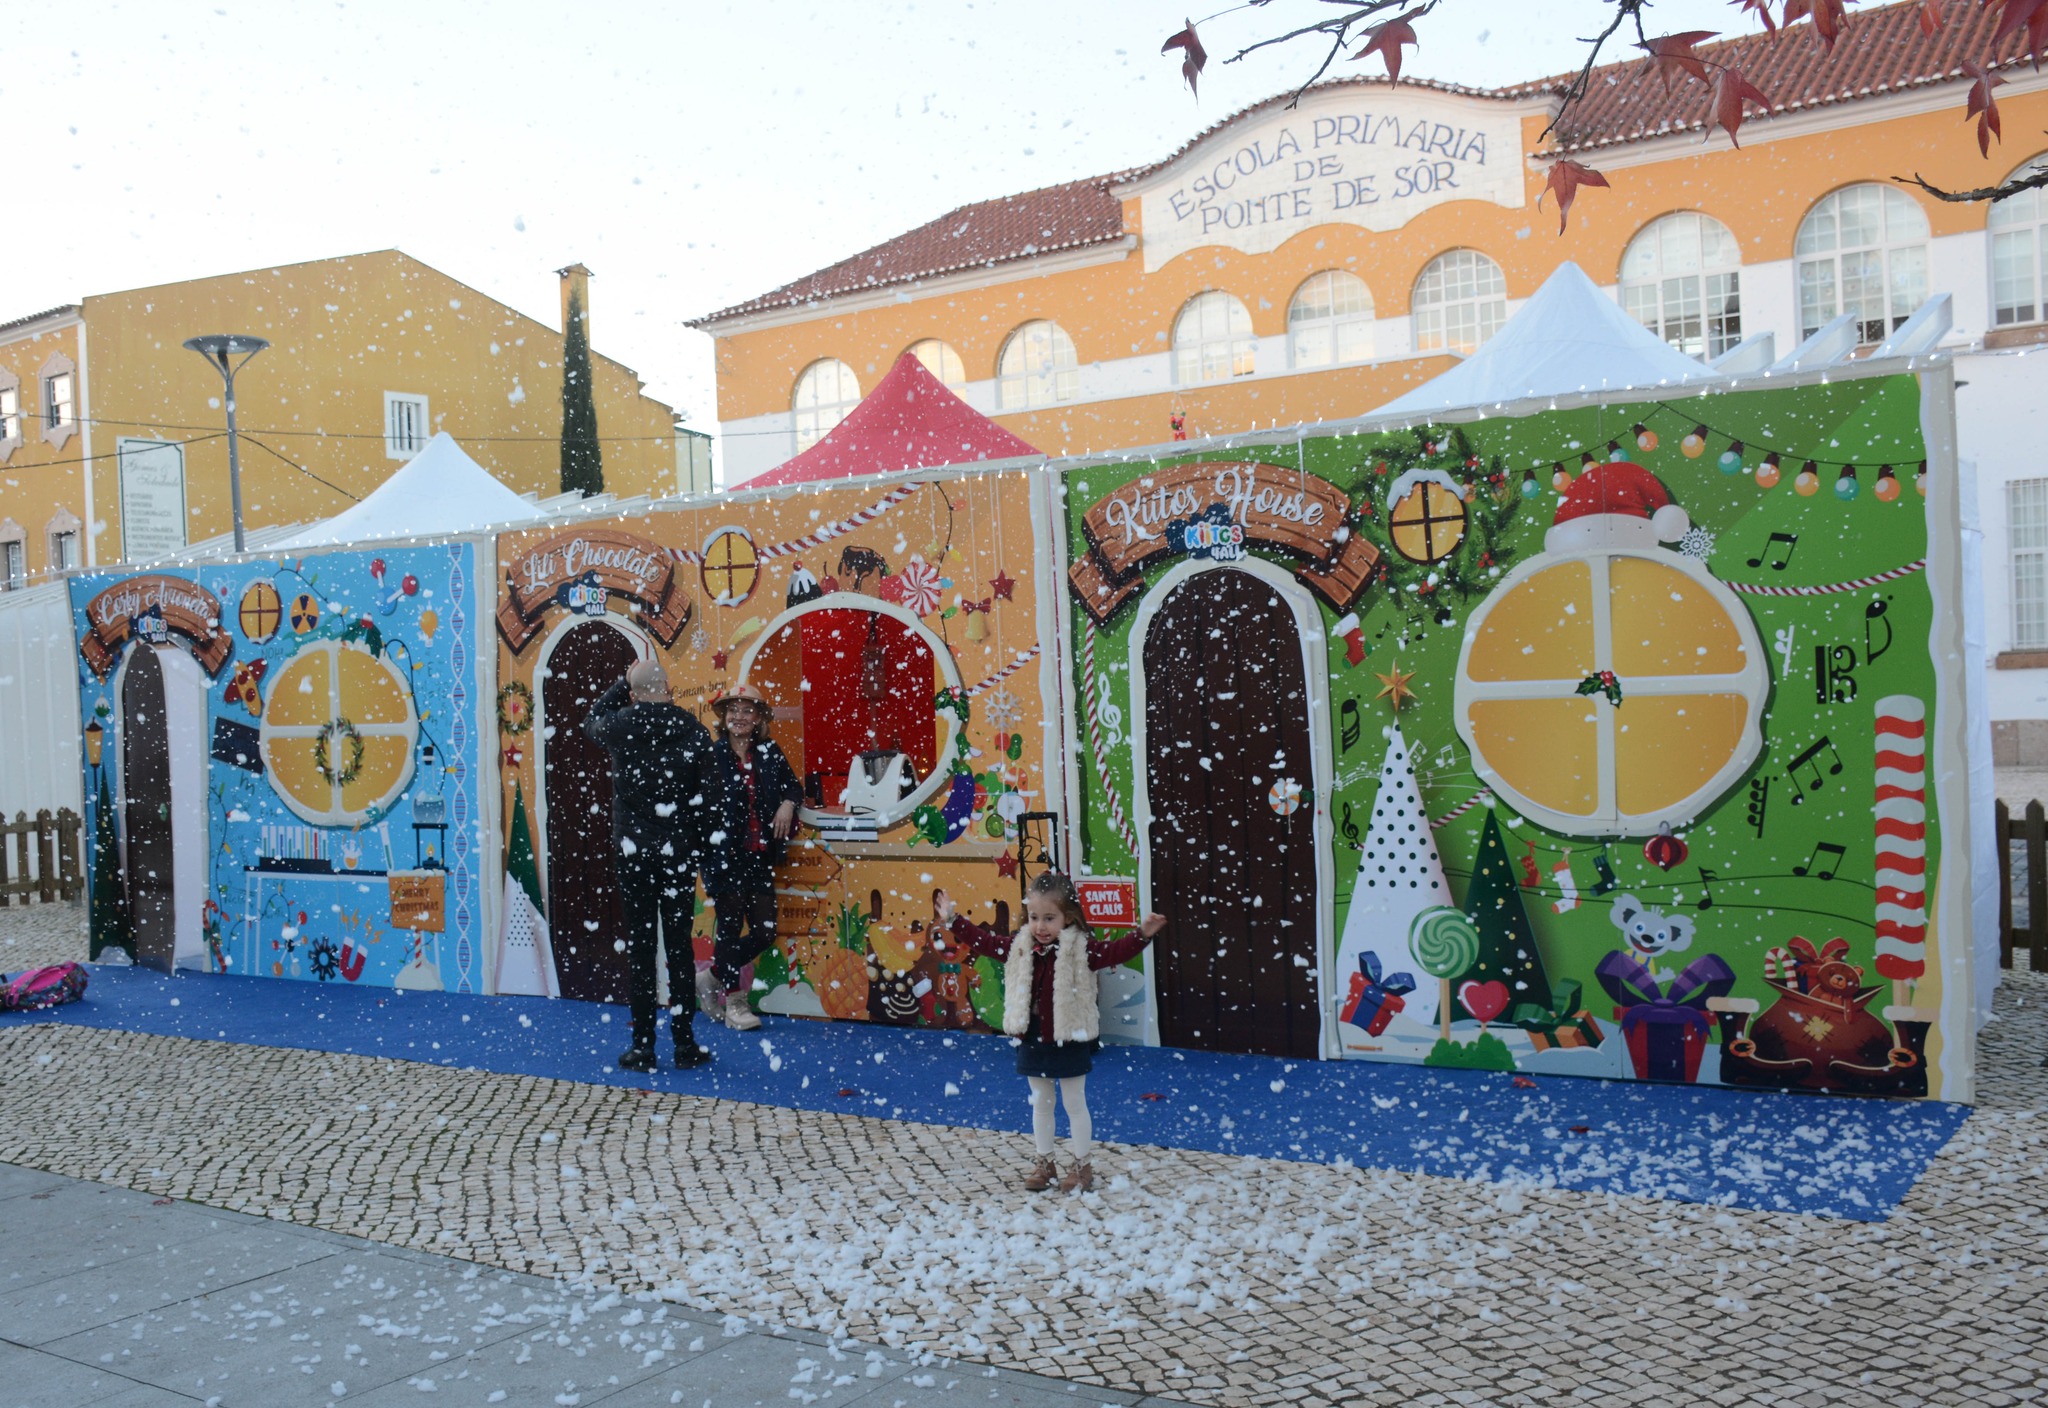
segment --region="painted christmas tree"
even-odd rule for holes
[[[1477,961],[1454,986],[1454,991],[1468,983],[1501,983],[1507,991],[1505,1006],[1484,1016],[1490,1021],[1511,1013],[1518,1004],[1532,1002],[1547,1008],[1551,1000],[1551,987],[1523,905],[1521,892],[1505,845],[1497,815],[1489,807],[1471,881],[1462,908],[1477,929],[1481,939]],[[1458,1016],[1479,1016],[1460,1002]]]
[[[118,948],[132,956],[133,943],[120,872],[120,854],[112,806],[103,773],[99,781],[94,816],[89,913],[89,961],[99,961],[105,948]]]
[[[512,830],[507,850],[504,900],[505,932],[500,951],[495,991],[499,994],[517,994],[553,997],[559,993],[541,896],[523,790],[515,784]]]
[[[1423,911],[1452,903],[1432,831],[1421,800],[1408,747],[1398,724],[1392,727],[1369,828],[1338,952],[1336,997],[1342,1012],[1352,977],[1361,973],[1361,956],[1375,954],[1383,976],[1423,973],[1408,944],[1413,919]],[[1424,981],[1404,997],[1406,1017],[1428,1025],[1437,1017],[1438,987]]]

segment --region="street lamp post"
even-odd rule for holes
[[[183,345],[205,357],[220,373],[224,379],[234,545],[237,554],[245,550],[242,502],[239,478],[239,463],[234,380],[237,373],[255,356],[270,345],[267,340],[249,335],[218,334],[198,336],[186,340]],[[240,363],[231,363],[230,358],[239,355]]]

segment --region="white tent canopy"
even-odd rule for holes
[[[1470,356],[1439,376],[1379,408],[1378,414],[1426,414],[1458,408],[1499,404],[1534,397],[1717,381],[1718,373],[1674,349],[1629,315],[1570,261],[1562,263],[1520,310]]]
[[[427,535],[453,534],[538,520],[548,515],[498,480],[462,450],[446,431],[436,434],[424,448],[367,497],[345,511],[267,547],[274,550],[303,549]]]

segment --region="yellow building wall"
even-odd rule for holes
[[[245,524],[250,528],[328,518],[372,491],[404,463],[384,453],[385,391],[426,396],[431,430],[447,430],[477,461],[518,492],[558,493],[562,334],[397,251],[384,251],[89,297],[84,301],[85,355],[66,345],[86,371],[80,414],[90,419],[98,564],[124,557],[117,441],[125,436],[184,441],[188,543],[228,533],[232,526],[220,375],[182,343],[196,334],[231,332],[261,335],[272,343],[237,378]],[[623,495],[673,492],[677,464],[672,409],[643,394],[632,370],[594,354],[594,387],[607,490]],[[49,456],[34,433],[6,466],[7,513],[29,530],[31,572],[48,567],[38,529],[60,505],[85,518],[82,464],[52,474],[30,473],[30,465],[83,455],[84,434]],[[26,394],[52,343],[47,338],[0,345],[0,363],[20,376]],[[601,338],[604,308],[598,306],[590,325]]]
[[[48,531],[53,521],[66,512],[85,523],[83,432],[70,435],[61,445],[48,442],[43,434],[41,370],[55,354],[81,364],[80,325],[75,324],[0,344],[0,368],[18,378],[21,441],[0,466],[0,520],[10,520],[24,531],[27,571],[32,575],[46,571],[50,561]]]
[[[1607,170],[1613,189],[1583,188],[1560,237],[1553,200],[1536,209],[1544,172],[1529,169],[1523,209],[1459,200],[1427,209],[1399,229],[1380,234],[1346,225],[1312,226],[1268,254],[1249,255],[1217,246],[1192,250],[1146,276],[1142,246],[1111,262],[1017,278],[1023,264],[994,272],[1003,282],[716,337],[717,395],[723,423],[790,410],[796,378],[812,361],[834,356],[855,369],[865,394],[913,342],[935,336],[956,347],[970,381],[992,379],[1002,344],[1022,321],[1050,317],[1071,335],[1081,365],[1169,351],[1174,318],[1187,299],[1207,289],[1225,290],[1244,300],[1258,336],[1284,335],[1288,303],[1304,278],[1326,269],[1346,269],[1366,280],[1380,318],[1407,316],[1413,287],[1427,262],[1452,248],[1475,248],[1501,265],[1509,299],[1527,298],[1566,259],[1600,283],[1614,283],[1628,241],[1651,221],[1672,211],[1701,210],[1727,225],[1740,242],[1745,264],[1791,259],[1799,225],[1816,201],[1840,186],[1917,172],[1948,188],[1990,184],[2048,145],[2037,133],[2048,128],[2048,90],[2000,96],[2010,145],[1981,158],[1957,88],[1940,110],[1852,124],[1853,107],[1826,131],[1766,140],[1762,122],[1745,128],[1748,145],[1733,149],[1725,136],[1664,139],[1680,149],[1648,162],[1629,146],[1579,156],[1587,164]],[[994,417],[1047,454],[1082,453],[1164,441],[1175,409],[1186,412],[1190,433],[1212,434],[1361,414],[1442,371],[1447,359],[1435,355],[1234,383],[1222,382]],[[1934,237],[1984,230],[1987,206],[1945,203],[1899,186],[1926,211]],[[1544,118],[1524,119],[1524,150],[1540,150]],[[1125,228],[1143,237],[1138,199],[1124,201]]]

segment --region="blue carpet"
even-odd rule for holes
[[[1944,1102],[1838,1098],[1570,1078],[1537,1078],[1531,1089],[1504,1075],[1357,1062],[1306,1062],[1158,1048],[1109,1047],[1099,1057],[1087,1090],[1097,1138],[1175,1148],[1644,1196],[1871,1221],[1884,1219],[1970,1113]],[[624,1010],[574,1001],[467,996],[95,967],[85,1001],[49,1012],[0,1016],[0,1025],[41,1022],[398,1059],[458,1068],[711,1096],[791,1108],[1020,1132],[1029,1128],[1025,1090],[1006,1038],[771,1017],[761,1032],[740,1035],[700,1019],[697,1028],[717,1060],[699,1071],[633,1076],[610,1065],[628,1038]]]

